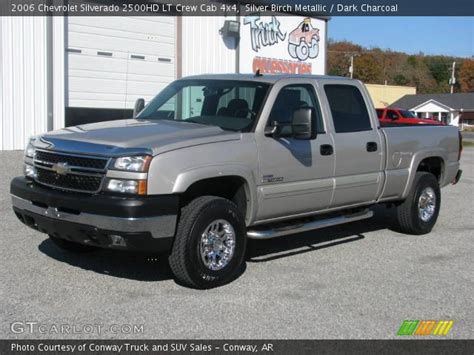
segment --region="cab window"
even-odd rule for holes
[[[309,84],[303,85],[298,84],[294,85],[289,85],[281,89],[273,105],[269,118],[268,125],[274,125],[274,122],[278,122],[285,129],[291,129],[291,125],[293,114],[298,109],[307,107],[310,108],[314,108],[316,116],[316,125],[318,133],[324,133],[324,126],[320,109],[313,87]]]
[[[335,85],[329,84],[324,86],[326,95],[328,100],[336,133],[345,133],[371,130],[371,124],[367,107],[360,91],[356,86],[348,85]]]

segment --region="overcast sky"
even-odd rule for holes
[[[424,52],[426,54],[436,54],[469,57],[474,56],[474,17],[332,17],[329,23],[329,37],[336,40],[348,40],[366,47],[377,47],[410,53]]]

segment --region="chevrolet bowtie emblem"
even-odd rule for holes
[[[67,175],[70,171],[70,169],[67,163],[63,163],[59,162],[61,163],[57,163],[52,166],[52,170],[58,174],[59,175]]]

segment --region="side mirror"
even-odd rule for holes
[[[317,132],[314,117],[315,119],[315,113],[314,108],[304,107],[294,111],[292,121],[292,130],[293,138],[303,140],[307,140],[316,138]]]
[[[138,114],[142,111],[145,106],[145,100],[142,98],[140,98],[136,100],[133,111],[133,118],[137,117]]]

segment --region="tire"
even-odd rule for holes
[[[417,172],[414,179],[412,187],[406,199],[401,204],[396,207],[396,215],[400,231],[407,234],[420,235],[430,233],[435,224],[438,217],[441,201],[440,187],[437,179],[433,174],[425,172]],[[419,208],[426,212],[424,215]]]
[[[93,251],[97,249],[96,247],[82,244],[76,243],[55,237],[51,235],[49,235],[49,239],[59,248],[63,250],[65,250],[69,252],[79,253],[83,253]]]
[[[172,250],[169,260],[170,267],[175,277],[176,282],[184,286],[200,289],[208,289],[220,286],[231,281],[237,276],[243,265],[246,246],[246,230],[244,218],[236,205],[227,199],[211,196],[203,196],[195,199],[182,209]],[[212,257],[213,253],[209,251],[218,249],[216,254],[224,257]],[[210,248],[211,240],[217,240]],[[220,238],[214,233],[223,234]],[[220,252],[223,248],[226,252]]]
[[[313,37],[309,49],[309,58],[313,59],[317,57],[319,53],[319,43],[317,39]]]
[[[299,45],[296,49],[296,53],[298,60],[303,61],[307,60],[309,55],[309,47],[307,43],[303,40],[302,40]]]
[[[296,49],[297,46],[295,44],[289,43],[288,48],[289,55],[293,58],[297,58]]]

